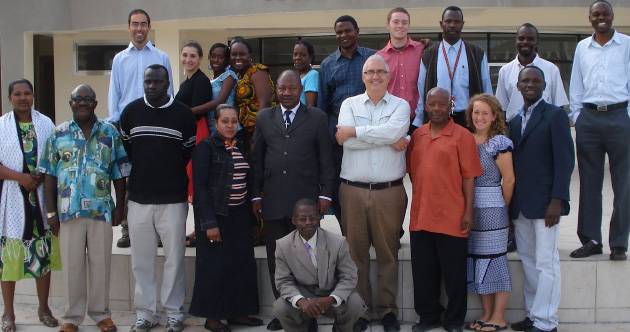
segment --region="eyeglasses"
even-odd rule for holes
[[[307,216],[303,216],[299,217],[295,217],[293,218],[301,222],[306,222],[307,220],[313,222],[314,222],[320,219],[320,216],[311,216],[305,217]]]
[[[91,97],[74,97],[70,99],[76,103],[81,103],[82,101],[86,103],[90,104],[95,102],[95,98]]]
[[[379,76],[383,76],[389,73],[389,71],[381,70],[376,71],[372,70],[369,70],[362,73],[367,76],[374,76],[374,74],[377,74]]]

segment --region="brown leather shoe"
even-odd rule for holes
[[[627,260],[627,256],[625,251],[623,248],[615,247],[613,248],[611,248],[610,260],[615,261],[623,261]]]

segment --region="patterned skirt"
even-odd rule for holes
[[[30,240],[26,240],[3,237],[0,240],[0,279],[3,281],[17,281],[27,278],[39,278],[47,274],[52,270],[61,270],[61,259],[59,245],[59,239],[55,236],[53,236],[51,231],[47,230],[44,236],[35,236]]]

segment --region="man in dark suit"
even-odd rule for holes
[[[357,319],[366,309],[364,302],[354,290],[357,283],[357,268],[350,256],[348,244],[343,236],[331,233],[319,228],[320,216],[316,202],[309,199],[301,199],[296,203],[292,221],[297,229],[278,241],[275,255],[276,263],[275,284],[281,295],[275,302],[273,306],[274,315],[279,318],[286,332],[304,331],[309,322],[322,315],[335,318],[333,331],[350,331]],[[309,324],[308,331],[317,331],[316,325]]]
[[[300,103],[299,98],[303,88],[298,73],[287,69],[277,79],[276,91],[281,105],[261,110],[256,119],[256,128],[252,156],[252,169],[253,183],[251,192],[253,196],[252,208],[256,216],[264,219],[268,268],[274,296],[278,299],[279,295],[274,283],[275,263],[273,258],[276,248],[276,241],[296,229],[292,223],[293,207],[299,198],[306,197],[318,202],[319,212],[322,216],[330,207],[333,189],[334,171],[332,159],[332,145],[328,131],[328,120],[326,114],[320,110]],[[283,328],[275,317],[268,325],[268,329],[274,331]]]
[[[532,65],[520,70],[517,86],[524,99],[524,105],[509,124],[509,133],[514,145],[513,159],[516,182],[513,197],[509,208],[510,216],[514,221],[516,238],[518,245],[517,250],[522,263],[525,275],[524,295],[527,317],[522,321],[512,325],[512,330],[533,332],[542,331],[556,331],[558,323],[557,311],[561,296],[561,281],[559,256],[557,248],[560,216],[569,214],[569,185],[575,161],[575,155],[568,117],[563,109],[546,103],[541,97],[545,88],[544,72],[539,68]]]

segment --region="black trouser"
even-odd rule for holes
[[[333,210],[335,216],[339,224],[342,234],[342,235],[346,235],[343,232],[341,213],[341,206],[339,198],[339,189],[341,184],[341,180],[340,176],[342,160],[343,156],[343,147],[336,144],[333,147],[333,162],[335,170],[335,177],[333,185],[333,190],[331,206]]]
[[[266,246],[268,269],[273,293],[276,300],[279,296],[279,293],[275,285],[275,260],[276,240],[281,239],[295,229],[295,227],[291,221],[291,219],[285,218],[286,219],[274,220],[265,220],[264,223]]]
[[[410,241],[414,294],[414,308],[423,323],[436,323],[440,321],[440,315],[444,311],[444,327],[462,326],[466,315],[467,305],[467,238],[460,238],[438,233],[423,231],[410,231]],[[441,281],[443,277],[448,300],[446,311],[439,302],[441,294]]]
[[[468,125],[466,117],[466,110],[459,112],[454,112],[451,116],[456,124],[457,124],[469,130],[469,131],[473,131],[468,126]]]

